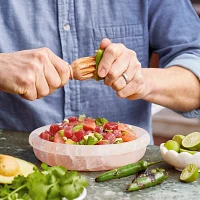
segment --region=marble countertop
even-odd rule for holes
[[[165,169],[169,175],[168,179],[161,184],[154,187],[148,188],[138,191],[129,193],[125,191],[128,184],[130,184],[134,177],[134,176],[125,177],[120,179],[116,179],[101,183],[97,183],[93,180],[102,172],[79,172],[84,175],[85,175],[89,182],[89,186],[87,188],[87,193],[86,200],[114,200],[112,199],[121,200],[137,199],[142,200],[161,200],[168,199],[187,200],[185,199],[195,200],[200,198],[200,176],[198,180],[192,183],[184,183],[179,181],[180,172],[165,162],[162,163],[155,166],[160,167]],[[0,130],[0,153],[14,156],[28,161],[40,166],[41,162],[36,158],[31,147],[28,142],[28,133],[9,131],[4,131]],[[142,160],[153,161],[157,161],[162,160],[161,154],[158,146],[149,145],[145,154]]]

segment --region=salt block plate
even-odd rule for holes
[[[80,145],[64,144],[56,143],[44,140],[39,137],[39,134],[46,130],[49,130],[50,125],[39,128],[30,133],[29,138],[29,142],[33,149],[35,155],[40,161],[45,163],[51,166],[60,165],[65,166],[68,170],[87,171],[97,171],[108,170],[125,165],[136,162],[142,158],[146,150],[147,145],[150,143],[150,138],[149,133],[145,130],[141,128],[135,126],[131,126],[136,135],[137,139],[129,142],[125,142],[120,144],[96,145]]]
[[[187,152],[184,152],[178,153],[175,151],[171,150],[167,150],[164,145],[164,143],[163,143],[161,144],[160,145],[160,151],[163,158],[166,162],[175,167],[178,171],[182,171],[187,165],[191,164],[195,164],[197,165],[199,170],[198,170],[200,173],[200,152],[198,152],[194,154],[193,155]]]

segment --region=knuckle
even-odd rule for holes
[[[69,73],[69,68],[67,64],[65,67],[61,67],[59,70],[59,71],[61,74],[65,74]]]
[[[31,72],[38,73],[36,72],[40,71],[40,65],[39,64],[35,62],[31,62],[29,65],[29,69]]]
[[[50,51],[50,49],[46,47],[41,47],[43,48],[38,49],[38,51],[44,54],[48,54]]]
[[[41,48],[33,52],[33,57],[37,60],[43,63],[44,61],[44,59],[45,61],[48,55],[49,50],[50,51],[48,48],[44,47],[42,48]]]
[[[33,85],[35,84],[35,80],[33,76],[29,75],[28,74],[25,78],[21,78],[19,81],[19,86],[20,84],[22,88],[28,88]]]
[[[26,99],[30,101],[33,101],[37,99],[37,95],[28,95],[30,96],[26,96]]]
[[[42,98],[46,96],[50,93],[50,89],[48,87],[44,88],[44,89],[39,92],[41,93],[38,93],[38,98]]]
[[[108,46],[106,50],[109,55],[113,57],[117,57],[116,56],[118,53],[119,49],[117,45],[116,44],[112,44]]]
[[[137,56],[136,52],[130,49],[128,51],[129,55],[133,57],[137,57]]]
[[[109,70],[108,75],[109,78],[111,79],[115,79],[117,77],[117,73],[116,70]]]
[[[138,60],[135,65],[138,69],[141,68],[141,64]]]
[[[117,94],[117,96],[121,98],[125,98],[124,94],[120,91],[119,91],[115,93]]]
[[[116,82],[115,81],[112,85],[112,89],[117,91],[118,89]]]
[[[64,80],[62,83],[61,79],[56,79],[58,80],[55,80],[53,85],[52,86],[53,89],[57,89],[59,87],[64,85],[65,84]]]

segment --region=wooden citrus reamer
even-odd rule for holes
[[[72,74],[74,79],[79,80],[85,80],[93,78],[93,79],[97,80],[97,81],[102,79],[102,78],[98,76],[98,66],[103,55],[104,51],[105,50],[98,49],[95,56],[91,56],[80,58],[74,61],[71,65],[72,70],[71,71]]]

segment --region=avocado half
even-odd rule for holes
[[[12,156],[1,154],[0,155],[0,183],[7,184],[11,184],[14,178],[19,175],[28,176],[29,174],[34,172],[34,168],[37,167],[33,164],[24,160]]]

